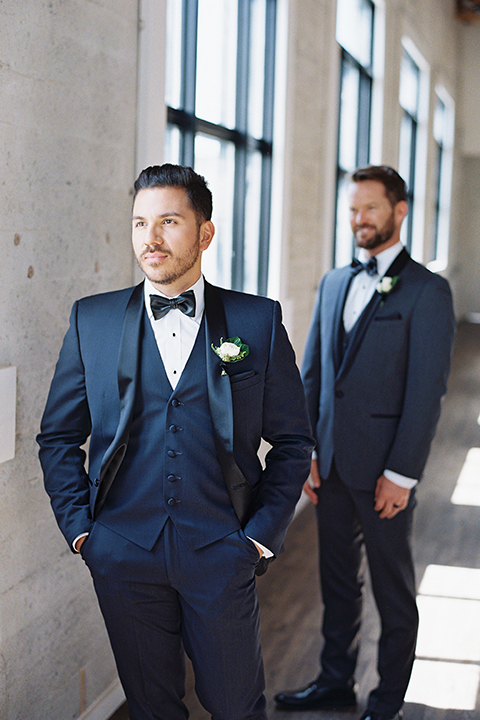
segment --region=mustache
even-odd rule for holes
[[[377,228],[373,225],[368,224],[364,224],[362,225],[355,225],[354,228],[354,232],[357,232],[358,230],[367,229],[375,229]]]
[[[169,255],[171,254],[169,250],[165,249],[163,246],[158,243],[153,242],[145,246],[145,248],[141,254],[141,257],[145,257],[148,254],[154,252],[161,252],[162,254]]]

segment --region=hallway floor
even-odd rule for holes
[[[480,372],[480,325],[461,323],[458,329],[449,388],[424,478],[419,489],[414,532],[414,542],[420,615],[420,629],[416,661],[404,708],[404,720],[480,720]],[[267,684],[269,720],[357,720],[365,706],[369,690],[376,684],[376,641],[379,631],[375,608],[367,582],[367,590],[361,652],[358,669],[358,706],[355,712],[319,711],[288,713],[274,709],[273,695],[280,690],[298,688],[318,675],[318,657],[321,641],[319,629],[321,604],[318,583],[315,518],[312,505],[308,505],[295,519],[288,532],[285,552],[258,581],[262,613],[262,636]],[[209,715],[199,704],[194,694],[192,674],[189,670],[186,700],[191,720],[209,720]],[[128,720],[128,712],[124,704],[109,720]]]

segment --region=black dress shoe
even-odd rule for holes
[[[341,687],[337,688],[324,685],[317,679],[305,687],[295,691],[279,693],[273,698],[280,709],[295,710],[305,710],[325,708],[350,707],[356,705],[356,696],[352,687]]]
[[[360,720],[402,720],[403,716],[403,712],[400,710],[399,712],[393,715],[389,715],[379,714],[375,712],[367,711],[361,716]]]

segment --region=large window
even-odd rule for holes
[[[407,183],[407,196],[409,211],[406,220],[402,226],[402,240],[415,259],[424,262],[425,242],[426,172],[427,168],[429,98],[429,68],[428,64],[410,39],[405,37],[402,41],[403,51],[400,69],[399,103],[402,109],[400,132],[398,171]]]
[[[409,211],[404,225],[406,229],[405,242],[407,248],[411,249],[414,211],[415,185],[415,174],[417,150],[419,113],[420,81],[420,69],[404,48],[402,56],[400,75],[400,94],[399,98],[403,113],[401,121],[400,134],[399,172],[407,184],[407,196]]]
[[[444,270],[448,263],[449,232],[453,153],[454,103],[447,91],[441,86],[437,86],[435,94],[435,106],[433,120],[433,133],[435,149],[435,184],[434,215],[432,239],[427,258],[429,267],[434,270]]]
[[[165,160],[190,165],[206,177],[214,197],[214,221],[217,231],[215,242],[204,256],[203,265],[206,278],[218,284],[255,293],[267,294],[272,148],[276,0],[167,0],[167,44],[166,99],[168,109]]]
[[[357,167],[368,164],[370,157],[370,139],[373,74],[373,49],[374,5],[370,0],[338,0],[336,38],[342,49],[341,64],[339,122],[337,166],[337,186],[334,263],[338,266],[348,263],[352,257],[353,243],[347,209],[347,176]]]

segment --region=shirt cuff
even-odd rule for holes
[[[386,469],[383,473],[387,479],[399,486],[406,489],[411,489],[418,484],[418,480],[404,476],[400,474],[390,470]]]
[[[272,552],[267,548],[257,541],[252,538],[248,536],[246,537],[256,544],[263,552],[263,556],[267,559],[274,556],[273,552]]]
[[[75,537],[75,538],[72,543],[72,548],[74,552],[74,553],[79,554],[79,552],[76,548],[75,546],[77,541],[81,538],[86,537],[89,535],[89,532],[84,532]]]

